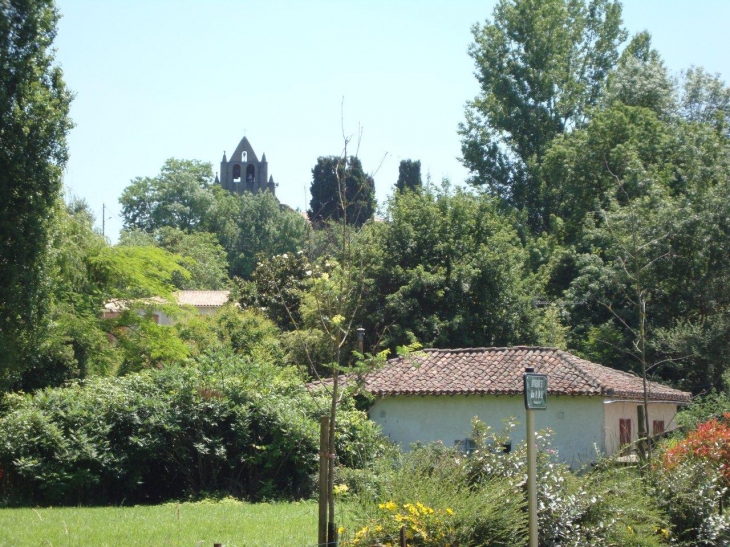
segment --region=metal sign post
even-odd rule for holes
[[[536,482],[536,449],[534,417],[534,410],[545,410],[547,406],[547,375],[534,373],[534,368],[527,367],[523,376],[524,386],[524,396],[526,412],[528,475],[527,487],[528,497],[529,547],[538,547],[537,495]]]

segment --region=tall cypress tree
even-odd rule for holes
[[[365,174],[359,159],[353,155],[347,158],[337,156],[319,157],[317,163],[312,170],[313,178],[310,191],[311,195],[310,206],[308,213],[309,219],[316,225],[328,220],[340,221],[345,220],[348,225],[361,226],[374,215],[375,207],[375,198],[374,181],[372,177]]]
[[[406,159],[401,161],[399,165],[399,176],[396,185],[396,189],[401,192],[407,189],[415,191],[420,189],[422,187],[421,170],[421,164],[420,160],[413,161],[415,160]]]
[[[54,64],[53,42],[59,17],[53,0],[6,0],[0,4],[0,349],[0,389],[6,389],[14,383],[26,365],[37,337],[41,333],[48,298],[45,268],[49,226],[62,188],[62,171],[67,159],[66,136],[72,125],[68,115],[72,96],[65,86],[60,68]]]

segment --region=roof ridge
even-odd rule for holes
[[[418,351],[431,352],[456,353],[473,352],[477,351],[488,352],[510,351],[519,350],[546,351],[563,351],[558,348],[544,346],[540,346],[518,345],[520,346],[488,347],[453,348],[423,348]]]

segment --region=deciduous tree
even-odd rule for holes
[[[549,212],[542,210],[540,186],[531,169],[541,164],[546,148],[555,137],[584,123],[587,110],[598,102],[605,86],[606,77],[619,59],[618,48],[627,35],[621,26],[621,5],[615,0],[500,0],[494,10],[492,19],[473,28],[474,42],[469,51],[476,64],[476,74],[481,90],[480,95],[467,104],[465,121],[460,127],[463,163],[471,172],[470,183],[485,186],[511,206],[526,210],[531,228],[538,233],[549,227]]]

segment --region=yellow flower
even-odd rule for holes
[[[454,513],[454,511],[450,508],[446,508],[446,512],[450,515],[453,515]]]
[[[389,502],[379,504],[379,509],[384,509],[389,511],[393,511],[397,509],[397,505],[392,501],[387,501]]]
[[[338,534],[340,534],[340,535],[344,533],[346,529],[342,526],[338,528]]]

